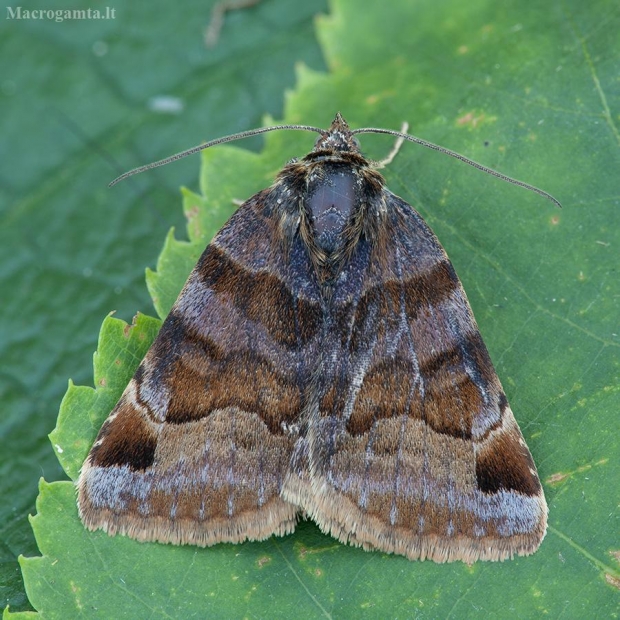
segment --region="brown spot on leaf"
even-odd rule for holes
[[[485,119],[485,115],[480,113],[477,117],[473,112],[470,112],[457,119],[457,124],[461,126],[469,125],[474,128]]]
[[[620,590],[620,578],[617,577],[609,574],[610,573],[606,573],[605,578],[606,582],[615,588],[619,590]]]
[[[569,477],[568,473],[559,472],[554,474],[553,474],[547,478],[546,483],[550,485],[554,485],[564,481],[565,480]]]

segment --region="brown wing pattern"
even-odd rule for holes
[[[434,234],[410,206],[386,191],[388,229],[394,234],[390,244],[372,249],[362,242],[333,292],[330,327],[325,333],[322,367],[329,380],[319,385],[308,429],[310,483],[290,477],[282,495],[303,507],[322,528],[343,541],[417,558],[439,561],[488,559],[495,560],[535,551],[545,533],[547,510],[535,467],[494,370],[458,278]]]
[[[140,540],[207,545],[217,542],[259,539],[292,531],[300,508],[280,498],[281,487],[298,436],[304,386],[316,365],[320,330],[319,290],[306,280],[310,261],[299,243],[290,248],[290,262],[282,262],[281,233],[265,199],[267,192],[260,193],[243,205],[206,249],[162,327],[158,337],[99,434],[79,479],[79,508],[82,519],[90,529],[102,528],[112,534],[120,531]],[[306,273],[303,291],[296,280],[299,273]]]
[[[271,187],[246,201],[207,247],[142,364],[100,432],[79,478],[79,513],[86,526],[145,540],[203,545],[259,539],[292,531],[300,511],[310,515],[322,529],[345,542],[419,559],[450,561],[498,560],[535,551],[546,532],[547,507],[532,458],[508,404],[458,278],[438,240],[412,207],[385,189],[384,180],[361,154],[353,133],[339,114],[308,156],[288,163]]]

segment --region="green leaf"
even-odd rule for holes
[[[159,320],[138,314],[131,326],[122,321],[108,316],[102,325],[98,349],[94,356],[94,381],[97,389],[74,385],[71,381],[61,404],[56,428],[49,436],[63,469],[72,480],[76,480],[79,475],[79,470],[88,453],[96,435],[103,422],[120,397],[125,387],[152,343],[159,330],[161,324]]]
[[[524,2],[395,2],[387,9],[343,0],[332,2],[332,15],[319,21],[318,30],[331,72],[323,75],[300,67],[297,88],[287,99],[286,121],[326,126],[339,108],[353,127],[371,125],[397,128],[402,119],[410,122],[412,132],[550,191],[564,204],[561,212],[537,196],[408,143],[385,172],[389,187],[419,209],[445,245],[467,291],[483,335],[541,475],[550,508],[550,529],[537,554],[507,562],[439,565],[353,549],[324,536],[310,523],[300,523],[295,534],[266,541],[201,549],[150,544],[85,531],[79,522],[71,483],[42,484],[33,527],[43,557],[20,560],[31,602],[47,618],[98,614],[102,617],[273,617],[612,618],[618,615],[619,566],[617,484],[620,475],[617,413],[620,402],[620,363],[617,320],[620,295],[616,250],[620,243],[619,198],[619,99],[612,94],[618,78],[620,11],[605,1],[537,4]],[[269,134],[260,157],[232,148],[217,148],[203,154],[202,196],[185,195],[185,207],[190,216],[190,243],[182,247],[169,239],[151,289],[157,293],[159,314],[164,316],[202,246],[211,234],[210,208],[219,227],[230,202],[268,185],[282,162],[307,152],[315,137],[289,132]],[[74,475],[87,445],[133,371],[128,361],[118,373],[109,373],[105,396],[81,394],[66,399],[67,417],[61,416],[54,438],[67,437],[61,445],[67,469]],[[101,369],[111,369],[113,360],[139,358],[136,339],[123,337],[123,329],[100,340]],[[370,157],[380,159],[392,145],[383,137],[363,136],[363,146]],[[82,421],[76,419],[78,398],[85,399]]]

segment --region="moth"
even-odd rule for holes
[[[204,546],[263,539],[292,532],[300,516],[310,517],[327,534],[352,545],[436,562],[498,560],[534,553],[546,533],[547,507],[535,465],[508,403],[459,280],[436,236],[412,207],[389,190],[373,163],[361,154],[356,134],[372,132],[392,134],[443,151],[483,170],[557,201],[541,190],[497,173],[457,154],[407,134],[370,128],[352,131],[339,113],[328,130],[294,125],[260,129],[219,139],[127,173],[121,178],[221,142],[276,129],[307,129],[320,133],[313,151],[286,164],[273,183],[244,202],[205,249],[142,363],[100,431],[77,481],[79,514],[86,527],[145,541]]]

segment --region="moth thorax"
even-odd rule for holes
[[[313,226],[316,244],[328,254],[336,251],[345,243],[344,232],[358,204],[357,177],[350,167],[324,164],[309,177],[305,202],[305,207]]]

